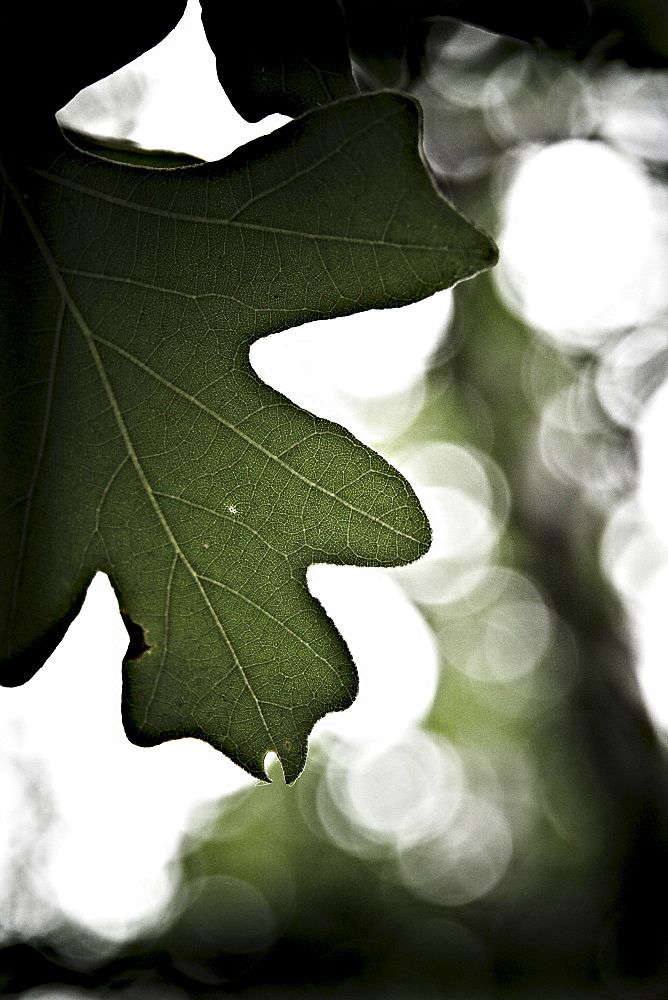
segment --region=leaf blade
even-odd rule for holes
[[[29,167],[3,166],[12,205],[4,249],[8,277],[26,293],[6,302],[8,355],[24,358],[27,335],[37,368],[54,371],[52,400],[40,389],[42,423],[37,435],[29,429],[35,402],[26,383],[19,390],[26,416],[14,424],[8,453],[24,470],[8,501],[23,504],[23,529],[5,547],[5,567],[15,567],[3,600],[16,621],[11,651],[21,654],[54,629],[98,568],[109,573],[124,611],[143,638],[125,664],[123,715],[132,741],[147,745],[183,735],[205,739],[260,778],[267,752],[276,752],[290,782],[304,766],[308,731],[323,713],[350,705],[358,682],[344,643],[305,586],[306,566],[319,561],[391,566],[417,558],[428,547],[429,527],[409,485],[386,462],[343,429],[304,412],[258,379],[248,361],[248,345],[260,336],[314,318],[410,301],[485,267],[495,254],[491,243],[437,196],[414,151],[418,121],[409,101],[388,94],[342,102],[254,143],[221,163],[161,170],[116,164],[68,149]],[[394,210],[388,223],[386,202],[394,184]],[[404,175],[397,178],[392,158],[398,158]]]

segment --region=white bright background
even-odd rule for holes
[[[502,876],[512,852],[511,818],[491,795],[471,790],[462,753],[418,729],[434,697],[438,666],[435,639],[412,601],[445,605],[474,595],[483,576],[492,594],[485,642],[468,650],[466,633],[447,632],[469,677],[505,682],[530,674],[554,636],[552,617],[531,581],[495,563],[495,550],[509,502],[503,476],[487,457],[441,440],[399,457],[401,468],[414,484],[435,526],[435,547],[420,565],[391,573],[345,567],[313,567],[308,582],[347,639],[361,674],[361,693],[352,709],[319,722],[315,735],[333,748],[326,780],[318,794],[318,817],[330,836],[346,850],[373,856],[376,844],[395,844],[402,880],[416,895],[441,903],[465,902],[484,894]],[[668,425],[668,388],[662,386],[645,406],[642,388],[667,351],[666,191],[649,180],[645,163],[668,159],[665,135],[658,118],[668,90],[665,76],[634,78],[611,72],[592,99],[606,143],[574,136],[548,146],[525,136],[499,176],[505,207],[496,280],[508,306],[567,351],[596,350],[602,360],[599,395],[611,415],[629,427],[639,421],[641,472],[639,490],[611,515],[602,555],[606,570],[627,601],[637,626],[640,679],[653,717],[668,727],[668,685],[663,638],[668,579],[668,486],[665,473],[665,429]],[[253,782],[246,774],[200,741],[183,740],[146,751],[128,744],[120,724],[120,663],[127,641],[110,584],[98,574],[75,624],[43,670],[22,689],[0,690],[0,940],[56,935],[61,912],[98,935],[94,954],[165,918],[177,876],[171,862],[186,827],[207,822],[207,804]],[[301,405],[346,425],[368,443],[397,435],[417,415],[424,398],[424,371],[452,313],[447,291],[414,306],[298,328],[254,345],[251,360],[261,377]],[[251,126],[238,117],[221,91],[193,2],[174,33],[130,68],[83,93],[62,112],[61,121],[107,136],[119,129],[117,103],[129,81],[143,100],[131,137],[146,147],[182,150],[213,160],[286,120],[277,115]],[[516,72],[495,79],[492,107],[498,110],[498,127],[507,127]],[[530,773],[513,757],[515,780],[530,783]],[[463,31],[460,55],[476,41]],[[568,401],[555,401],[549,419],[555,419]],[[462,99],[475,92],[463,74]]]

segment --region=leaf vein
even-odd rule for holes
[[[311,644],[286,624],[261,605],[242,593],[220,581],[198,574],[200,579],[224,590],[243,601],[247,603],[260,612],[284,630],[304,646],[319,660],[328,667],[331,672],[338,678],[338,674],[330,662],[313,648]]]
[[[347,501],[337,493],[311,480],[233,424],[198,399],[165,378],[129,352],[103,337],[91,331],[90,335],[93,340],[113,350],[144,371],[173,392],[200,409],[265,456],[268,460],[275,462],[310,488],[330,497],[351,511],[365,517],[397,535],[419,544],[420,539],[401,530],[395,526]]]
[[[229,217],[229,221],[233,221],[240,214],[253,204],[273,194],[301,178],[307,176],[319,167],[341,154],[351,143],[387,121],[397,116],[397,111],[392,111],[380,118],[351,134],[337,146],[331,149],[319,159],[300,170],[296,170],[280,182],[252,196],[244,203]]]
[[[57,185],[65,187],[104,202],[130,209],[138,213],[209,226],[221,226],[291,237],[327,242],[344,243],[369,247],[379,247],[407,251],[420,251],[442,253],[452,252],[452,246],[443,244],[426,244],[390,241],[332,233],[316,233],[259,223],[242,222],[230,217],[214,218],[156,208],[103,192],[37,168],[29,167],[31,172]]]
[[[96,338],[73,299],[43,236],[20,194],[0,162],[0,169],[9,187],[29,229],[50,271],[63,300],[76,322],[88,346],[132,464],[153,508],[157,518],[174,551],[192,577],[211,616],[232,657],[234,663],[257,708],[258,713],[273,749],[274,741],[263,713],[260,703],[251,686],[243,666],[229,637],[196,573],[171,530],[139,460],[117,400],[95,342]]]

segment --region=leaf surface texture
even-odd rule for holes
[[[494,245],[438,195],[418,156],[418,114],[411,101],[390,93],[335,102],[243,148],[224,161],[167,169],[116,163],[76,150],[59,133],[41,157],[2,160],[2,332],[6,384],[3,388],[2,566],[3,684],[26,681],[56,646],[97,569],[109,573],[133,637],[124,668],[123,717],[129,737],[143,746],[182,736],[201,737],[261,778],[267,751],[277,753],[288,781],[304,766],[308,733],[319,716],[350,705],[358,680],[343,641],[305,586],[305,569],[314,562],[388,566],[410,562],[426,551],[430,536],[427,521],[408,483],[380,457],[342,428],[303,411],[259,380],[248,363],[249,345],[260,336],[310,320],[414,301],[491,265]]]

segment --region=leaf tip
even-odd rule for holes
[[[268,752],[264,759],[264,780],[270,783],[278,781],[288,786],[293,785],[301,774],[305,766],[307,754],[307,745],[298,745],[292,740],[286,739],[278,750]]]
[[[489,269],[497,265],[499,260],[499,249],[497,244],[493,238],[489,234],[482,230],[481,230],[487,242],[486,252],[484,258],[485,262],[484,265],[485,269]]]

